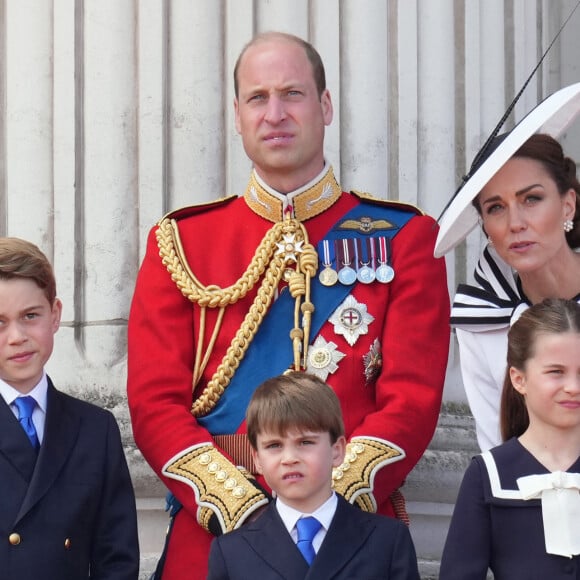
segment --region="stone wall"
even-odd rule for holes
[[[324,59],[336,116],[326,136],[326,155],[345,189],[353,188],[418,205],[437,217],[472,159],[576,3],[572,0],[485,0],[469,2],[454,0],[81,0],[0,0],[0,235],[21,236],[38,244],[53,262],[64,307],[62,325],[48,370],[58,387],[113,410],[120,424],[138,498],[144,577],[161,549],[166,522],[164,491],[134,445],[125,401],[126,327],[133,286],[149,229],[167,210],[242,192],[250,167],[233,124],[231,72],[239,50],[256,32],[278,28],[312,40]],[[425,574],[434,574],[458,484],[475,445],[453,347],[440,422],[433,443],[406,483],[413,532]],[[507,121],[507,129],[547,95],[580,79],[578,12],[569,23]],[[482,237],[476,232],[446,257],[449,290],[468,278],[481,248]],[[565,137],[566,150],[580,159],[580,130]]]

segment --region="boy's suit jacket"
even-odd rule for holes
[[[258,519],[239,529],[216,538],[211,546],[208,580],[248,580],[257,578],[261,580],[345,579],[360,580],[419,580],[415,550],[408,529],[401,521],[361,511],[338,496],[337,509],[325,538],[311,567],[308,566],[285,527],[273,503]]]
[[[110,412],[57,391],[49,379],[45,428],[42,446],[37,456],[18,421],[4,400],[0,396],[0,577],[4,580],[114,580],[137,580],[139,561],[135,499],[116,421]]]

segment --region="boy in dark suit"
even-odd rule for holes
[[[134,580],[138,579],[139,561],[135,499],[116,421],[110,412],[57,391],[43,368],[52,353],[54,335],[59,328],[62,305],[57,297],[53,269],[45,256],[34,244],[15,238],[0,238],[0,539],[0,576],[7,580]]]
[[[291,372],[265,381],[255,392],[246,412],[247,430],[255,465],[277,497],[257,518],[238,529],[215,539],[210,550],[208,580],[259,580],[348,579],[419,580],[415,550],[408,529],[401,521],[362,511],[347,502],[332,490],[332,470],[339,467],[347,473],[345,453],[346,444],[340,404],[333,390],[316,376],[298,372]]]

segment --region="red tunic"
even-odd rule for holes
[[[347,440],[355,436],[374,437],[391,442],[403,449],[406,457],[379,470],[374,480],[373,493],[380,513],[394,515],[389,495],[400,486],[425,450],[433,434],[440,408],[449,343],[449,303],[444,260],[432,258],[437,229],[432,218],[415,214],[392,240],[392,266],[397,274],[391,283],[354,284],[351,294],[375,319],[351,347],[328,320],[319,333],[346,355],[338,364],[338,370],[326,379],[338,395],[343,411]],[[212,441],[212,436],[191,416],[192,392],[192,374],[199,323],[199,309],[183,296],[160,259],[154,229],[149,237],[146,255],[138,276],[129,321],[128,395],[135,440],[145,458],[184,507],[177,515],[166,561],[164,580],[206,577],[208,554],[212,536],[196,523],[196,496],[187,484],[162,476],[162,468],[170,459],[194,445]],[[229,201],[184,211],[175,215],[185,253],[192,271],[201,283],[228,287],[240,278],[272,223],[252,211],[244,197]],[[255,290],[227,309],[222,328],[200,384],[205,385],[223,358],[255,295]],[[343,193],[336,202],[322,213],[303,222],[313,245],[349,210],[364,201],[349,193]],[[382,347],[383,366],[375,383],[369,386],[365,380],[363,358],[377,337]],[[206,327],[212,329],[216,311],[208,312]],[[243,424],[237,432],[246,432]]]

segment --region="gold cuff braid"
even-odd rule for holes
[[[209,531],[209,522],[213,514],[217,515],[223,534],[239,527],[255,510],[269,502],[267,496],[249,481],[248,472],[240,470],[224,456],[211,444],[206,443],[186,450],[178,456],[170,460],[164,467],[162,471],[165,476],[184,482],[193,489],[199,507],[197,517],[199,524]]]
[[[376,438],[366,437],[356,437],[351,440],[347,446],[344,462],[332,471],[333,489],[339,493],[348,501],[357,505],[366,512],[377,512],[377,506],[373,494],[373,484],[374,478],[379,469],[390,463],[402,460],[405,456],[404,450],[387,441]]]

